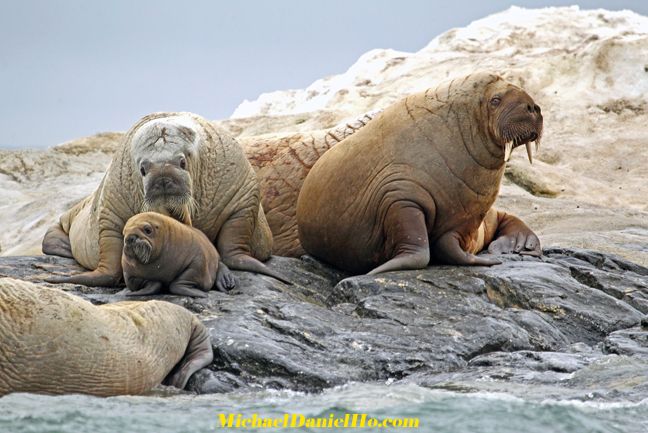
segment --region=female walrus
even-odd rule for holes
[[[499,263],[496,259],[474,256],[485,248],[494,253],[514,252],[541,255],[540,241],[520,219],[492,208],[512,148],[525,143],[530,160],[532,155],[531,142],[539,140],[542,132],[542,116],[539,108],[523,90],[493,74],[476,73],[408,97],[387,108],[362,128],[326,152],[315,164],[307,176],[298,197],[297,218],[300,241],[307,252],[347,271],[374,274],[388,271],[425,268],[430,261],[461,265],[491,265]]]
[[[50,228],[43,239],[42,249],[44,253],[72,257],[84,267],[93,271],[67,277],[50,278],[48,282],[81,284],[95,286],[115,286],[122,278],[121,258],[123,243],[122,231],[127,220],[134,215],[146,210],[166,214],[196,227],[215,243],[224,263],[231,268],[270,275],[283,281],[282,277],[261,263],[271,256],[272,237],[260,201],[257,179],[239,144],[231,137],[218,131],[205,119],[190,113],[156,113],[144,117],[133,126],[116,152],[104,178],[95,192],[61,216],[59,223]]]
[[[203,233],[195,228],[184,224],[170,217],[154,212],[146,212],[130,217],[123,230],[124,242],[122,265],[126,285],[131,291],[128,296],[160,294],[165,286],[172,294],[206,298],[206,293],[215,285],[218,290],[224,291],[235,287],[234,278],[225,264],[219,262],[219,255],[215,247]]]
[[[95,306],[89,302],[61,291],[10,278],[0,278],[0,396],[13,392],[25,392],[51,394],[79,393],[106,396],[143,393],[162,382],[183,389],[192,374],[211,363],[213,356],[208,329],[190,312],[179,306],[163,301],[125,302]]]

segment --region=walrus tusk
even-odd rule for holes
[[[505,162],[508,162],[510,158],[513,146],[513,143],[514,142],[510,141],[505,144],[505,151],[504,158]]]
[[[527,142],[526,145],[526,147],[528,158],[531,165],[533,162],[533,151],[531,146],[531,142]],[[537,144],[536,145],[537,147]]]

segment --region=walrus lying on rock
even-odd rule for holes
[[[261,263],[271,257],[272,237],[260,201],[257,179],[239,144],[232,138],[217,130],[205,119],[190,113],[156,113],[144,117],[133,126],[116,152],[104,178],[95,192],[62,215],[59,222],[48,230],[43,240],[43,253],[75,258],[82,266],[93,271],[67,277],[52,278],[47,281],[100,286],[115,286],[122,278],[121,258],[123,246],[122,231],[127,220],[134,215],[143,211],[153,211],[165,214],[196,227],[215,243],[222,260],[229,268],[262,273],[285,281],[281,276]]]
[[[530,143],[541,139],[543,120],[540,109],[526,92],[496,75],[485,73],[475,73],[403,99],[384,110],[365,126],[327,151],[315,164],[308,174],[298,197],[297,220],[301,245],[309,253],[349,272],[375,274],[388,271],[423,268],[432,262],[462,265],[494,265],[499,260],[474,255],[487,248],[491,253],[513,253],[541,255],[540,242],[536,235],[518,218],[493,208],[507,161],[514,146],[526,145],[530,161],[533,150]]]
[[[177,305],[160,301],[136,302],[122,302],[98,306],[62,291],[10,278],[0,278],[0,396],[13,392],[25,392],[49,394],[81,393],[102,396],[143,393],[162,382],[183,389],[192,374],[211,363],[213,354],[208,330],[191,312]]]
[[[170,217],[152,212],[147,212],[130,217],[123,230],[124,242],[122,265],[126,286],[132,291],[127,295],[149,295],[161,293],[163,288],[167,288],[171,294],[199,297],[207,297],[206,293],[216,284],[217,289],[223,291],[232,289],[235,285],[234,277],[225,264],[219,262],[219,256],[215,247],[203,233]]]

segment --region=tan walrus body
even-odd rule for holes
[[[223,262],[231,268],[262,273],[282,279],[261,263],[271,256],[272,236],[260,203],[259,190],[255,174],[238,143],[224,133],[218,131],[205,119],[190,113],[155,113],[142,118],[128,133],[114,157],[101,184],[94,193],[61,216],[59,223],[49,229],[43,240],[43,252],[75,258],[81,265],[94,271],[63,278],[52,278],[50,282],[62,282],[104,286],[115,286],[122,277],[121,258],[123,242],[122,231],[127,220],[134,215],[147,210],[166,214],[198,228],[216,245]]]
[[[150,295],[160,293],[166,287],[172,294],[206,298],[206,293],[215,286],[222,291],[234,288],[234,279],[226,265],[219,263],[219,255],[216,249],[206,236],[197,229],[164,215],[152,212],[146,212],[134,216],[128,220],[124,228],[124,246],[122,260],[125,282],[132,295]]]
[[[330,129],[310,132],[256,137],[246,137],[240,139],[246,154],[256,172],[260,188],[262,203],[273,238],[273,253],[282,256],[299,257],[305,253],[299,241],[296,212],[297,199],[303,183],[309,171],[318,159],[334,145],[363,128],[378,112],[374,111],[365,114],[351,121],[345,122]]]
[[[512,147],[527,143],[527,151],[532,152],[529,143],[540,138],[542,127],[540,109],[524,91],[493,74],[476,73],[408,97],[387,108],[367,125],[326,152],[310,170],[299,195],[297,206],[297,218],[301,243],[307,252],[341,268],[356,273],[376,273],[394,270],[423,268],[430,262],[470,265],[493,265],[499,261],[473,255],[485,248],[495,253],[514,252],[540,255],[540,243],[534,233],[518,219],[493,208],[507,159]]]
[[[186,309],[170,303],[158,301],[138,302],[122,302],[97,306],[62,291],[8,278],[1,278],[0,286],[0,396],[13,392],[25,392],[51,394],[80,393],[102,396],[144,393],[164,380],[166,384],[184,388],[191,374],[211,363],[213,355],[208,332],[204,325]]]

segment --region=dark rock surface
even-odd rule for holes
[[[165,296],[156,297],[184,306],[197,314],[211,330],[215,358],[212,367],[195,374],[188,388],[198,392],[223,392],[257,386],[313,391],[352,381],[402,381],[455,390],[505,392],[536,398],[623,399],[640,400],[648,396],[648,270],[623,259],[587,250],[547,249],[542,259],[503,255],[504,264],[489,268],[437,266],[418,271],[393,272],[375,277],[363,276],[349,278],[309,257],[298,259],[275,257],[268,264],[295,282],[291,287],[265,276],[236,272],[240,286],[228,294],[212,291],[206,299]],[[0,257],[0,275],[40,282],[51,273],[65,274],[82,270],[72,260],[55,257]],[[73,285],[57,286],[98,304],[127,299],[119,289],[91,288]]]

